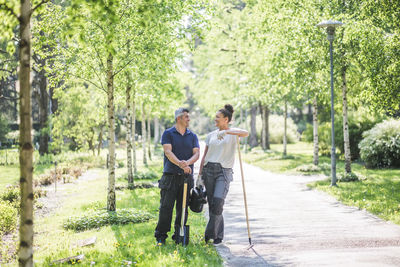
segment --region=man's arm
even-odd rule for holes
[[[182,162],[176,157],[172,151],[172,145],[170,144],[164,144],[163,147],[164,152],[166,156],[169,160],[169,161],[178,166],[181,167]]]

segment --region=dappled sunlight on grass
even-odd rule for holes
[[[170,237],[168,238],[165,246],[158,246],[154,237],[154,230],[158,219],[159,191],[157,187],[146,189],[137,189],[133,190],[125,189],[116,191],[117,209],[130,208],[139,209],[150,213],[155,216],[147,222],[135,224],[115,225],[107,226],[80,232],[62,229],[63,223],[71,216],[83,216],[89,212],[105,208],[106,204],[107,181],[108,173],[106,169],[95,169],[96,179],[83,180],[79,182],[79,186],[72,184],[65,185],[60,194],[67,196],[60,199],[60,207],[47,217],[36,218],[35,253],[35,266],[49,266],[53,260],[84,254],[85,258],[80,262],[73,263],[83,266],[124,266],[222,266],[222,261],[213,246],[205,244],[203,238],[205,223],[204,215],[191,212],[187,223],[190,227],[190,241],[187,247],[175,244]],[[76,246],[79,240],[90,238],[97,236],[97,242],[93,246],[81,247]],[[160,174],[161,157],[155,157],[147,170],[152,170]],[[116,169],[120,176],[126,173],[126,167]],[[118,183],[124,184],[128,182],[124,179],[118,179]],[[149,181],[156,184],[159,177]],[[143,165],[138,170],[145,171]],[[69,266],[66,262],[63,266]]]

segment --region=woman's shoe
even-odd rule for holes
[[[218,238],[214,239],[213,243],[214,245],[218,245],[222,244],[222,239]]]

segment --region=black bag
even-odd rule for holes
[[[206,191],[204,187],[202,186],[199,187],[201,188],[196,187],[191,190],[191,193],[189,206],[191,211],[198,213],[202,212],[204,204],[207,203],[206,196]]]

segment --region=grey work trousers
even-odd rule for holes
[[[221,163],[216,163],[208,162],[204,167],[202,172],[202,176],[204,181],[207,193],[207,197],[209,208],[209,220],[205,232],[205,237],[209,239],[223,239],[224,235],[224,221],[222,213],[224,204],[229,188],[230,183],[233,179],[233,172],[231,168],[222,168]]]

